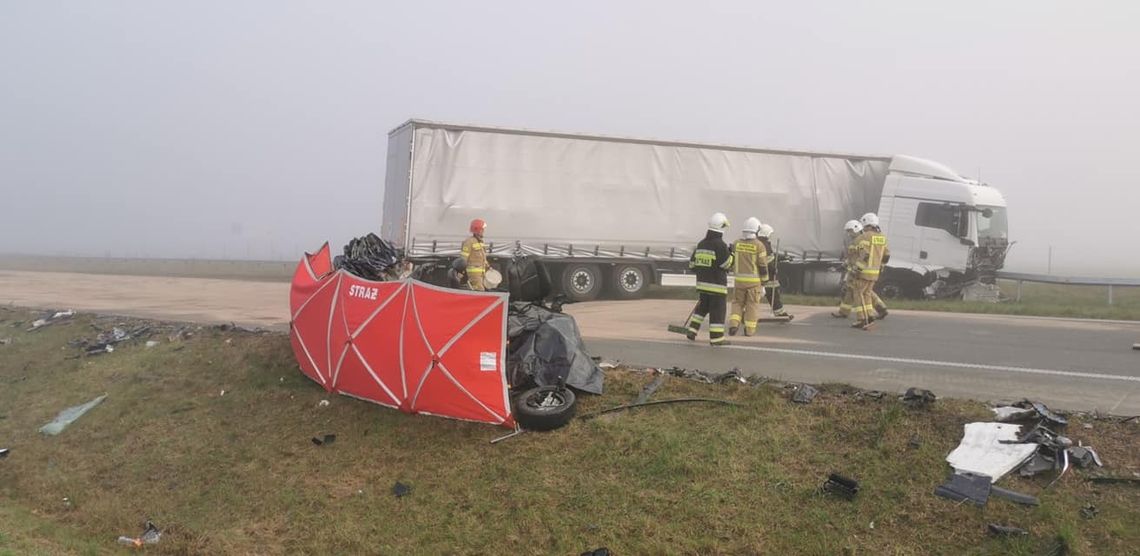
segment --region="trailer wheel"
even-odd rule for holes
[[[578,302],[592,301],[598,297],[602,288],[600,268],[595,264],[572,263],[565,266],[561,278],[561,287],[563,292],[571,301]]]
[[[612,294],[615,298],[625,300],[638,299],[643,297],[649,285],[649,280],[646,266],[619,264],[614,267],[612,275],[608,283]]]

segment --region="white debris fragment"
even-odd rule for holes
[[[995,482],[1021,465],[1035,454],[1039,446],[1032,443],[1016,443],[1022,426],[1010,424],[977,422],[965,424],[963,438],[959,445],[947,456],[946,461],[959,473],[969,473],[991,477],[991,482]]]

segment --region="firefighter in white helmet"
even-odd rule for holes
[[[868,330],[876,319],[872,314],[875,310],[873,288],[881,273],[883,265],[888,261],[890,256],[886,237],[879,227],[879,218],[873,213],[867,213],[859,220],[865,230],[859,237],[856,244],[856,276],[853,282],[855,292],[854,297],[854,308],[858,321],[851,326]]]
[[[856,275],[855,263],[858,252],[857,245],[859,237],[863,232],[863,225],[857,220],[849,220],[844,227],[846,234],[844,242],[846,246],[846,252],[844,260],[845,272],[843,287],[842,299],[837,311],[832,313],[833,318],[847,318],[852,311],[854,300],[854,285],[853,281]]]
[[[864,229],[863,233],[866,234],[874,233],[883,234],[878,216],[874,213],[868,213],[861,217],[860,222]],[[869,293],[871,298],[873,307],[876,313],[875,319],[880,320],[888,317],[888,310],[885,303],[872,287]],[[886,248],[882,262],[883,266],[888,263],[890,258],[890,251]]]
[[[772,246],[771,237],[774,233],[773,227],[767,224],[762,224],[758,231],[758,239],[763,243],[767,253],[767,264],[768,278],[764,283],[765,290],[764,295],[771,307],[774,316],[790,320],[795,317],[785,311],[780,297],[779,264],[778,256]]]
[[[767,263],[768,253],[763,243],[758,239],[757,234],[761,227],[761,222],[756,217],[750,217],[744,222],[742,238],[732,244],[734,285],[731,312],[729,322],[729,334],[735,336],[743,320],[745,329],[744,334],[749,337],[755,333],[759,319],[760,301],[764,296],[763,283],[768,280]]]
[[[695,340],[702,324],[708,321],[711,346],[726,345],[725,330],[725,323],[727,296],[727,275],[733,264],[733,256],[722,236],[729,226],[728,218],[723,213],[717,212],[710,217],[705,237],[697,245],[691,257],[689,266],[696,274],[699,299],[688,320],[686,334],[689,340]]]

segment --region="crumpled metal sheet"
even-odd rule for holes
[[[1017,442],[1021,426],[1012,424],[979,422],[965,424],[963,438],[959,445],[945,459],[958,473],[970,473],[989,477],[994,482],[1019,467],[1035,454],[1039,448],[1037,444]]]

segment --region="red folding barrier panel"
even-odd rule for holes
[[[333,271],[327,243],[315,255],[306,254],[296,269],[291,290],[291,343],[302,373],[331,391],[414,413],[422,413],[513,427],[505,370],[507,302],[505,294],[451,290],[411,280],[375,282],[360,278],[341,270]]]

